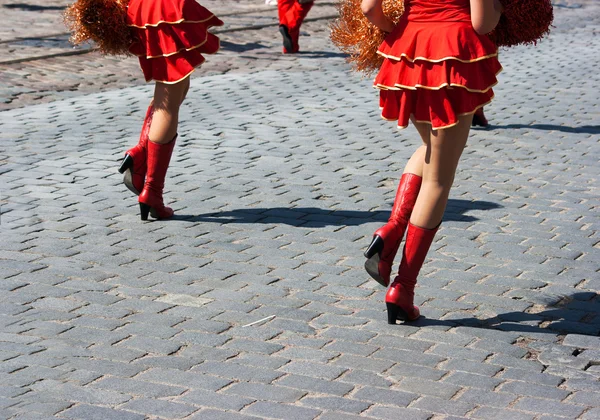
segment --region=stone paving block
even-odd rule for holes
[[[208,361],[193,368],[191,372],[201,372],[223,377],[228,379],[239,380],[252,381],[260,383],[270,383],[274,380],[282,376],[283,372],[268,369],[256,368],[242,365],[232,362],[220,363],[218,362]]]
[[[378,404],[402,406],[406,407],[413,401],[417,399],[419,395],[415,393],[395,390],[378,388],[365,386],[366,387],[362,387],[353,394],[353,398]]]
[[[361,420],[367,418],[365,419],[371,420],[374,418],[372,417],[367,417],[362,415],[358,416],[350,415],[346,413],[324,412],[319,419],[322,420]]]
[[[495,365],[500,366],[507,368],[515,368],[529,371],[535,373],[541,373],[544,368],[542,364],[538,361],[522,359],[518,359],[503,355],[494,355],[485,362]]]
[[[133,413],[128,411],[115,409],[92,405],[84,404],[78,404],[59,414],[62,418],[88,420],[143,420],[146,415]]]
[[[66,368],[83,369],[103,374],[108,374],[123,378],[129,378],[144,370],[144,366],[138,366],[120,362],[88,358],[83,358],[71,358],[65,363],[64,367]]]
[[[596,337],[587,335],[568,334],[563,341],[563,344],[569,346],[581,348],[600,349],[600,337]]]
[[[427,411],[444,415],[464,416],[475,408],[476,404],[472,403],[442,399],[426,395],[412,404],[410,408]]]
[[[546,399],[526,397],[519,400],[513,407],[515,409],[540,414],[548,414],[574,418],[579,416],[584,412],[585,407]]]
[[[502,371],[501,378],[506,379],[510,379],[519,381],[532,382],[539,385],[553,386],[556,387],[560,385],[563,381],[565,379],[559,376],[542,373],[534,373],[524,370],[507,368]]]
[[[349,393],[354,387],[354,385],[337,381],[333,381],[315,378],[301,375],[289,374],[275,381],[276,384],[296,389],[298,389],[316,393],[343,396]]]
[[[495,390],[497,386],[504,382],[502,379],[492,378],[481,375],[464,372],[452,372],[443,379],[442,383],[449,383],[465,387],[484,389],[491,391]],[[512,392],[509,390],[502,390],[506,392]]]
[[[315,419],[322,412],[319,410],[283,404],[275,402],[259,401],[251,405],[244,410],[245,413],[256,415],[262,417],[267,416],[271,418],[281,419],[308,420]]]
[[[183,346],[182,342],[168,340],[157,338],[138,336],[131,336],[125,340],[119,342],[116,346],[122,347],[145,351],[145,352],[155,354],[163,354],[167,355],[175,353]]]
[[[41,401],[35,402],[21,404],[17,407],[13,407],[15,411],[25,411],[33,418],[51,417],[73,405],[71,402],[57,401]],[[20,416],[16,417],[19,418]]]
[[[306,397],[301,400],[301,404],[305,407],[313,407],[322,410],[334,411],[358,414],[369,408],[372,404],[368,402],[360,401],[346,397],[343,398],[339,397]]]
[[[512,394],[494,391],[493,393],[486,390],[474,388],[467,388],[458,396],[457,401],[475,404],[485,407],[507,408],[521,396]]]
[[[248,397],[258,400],[283,403],[294,403],[304,396],[306,392],[295,389],[274,385],[250,383],[246,382],[241,382],[232,385],[222,392],[227,394],[231,394]]]
[[[363,331],[356,329],[331,327],[321,334],[324,338],[337,339],[347,340],[354,341],[360,343],[364,343],[377,335],[371,332]]]
[[[391,351],[382,349],[376,352],[371,356],[376,358],[390,360],[397,363],[409,363],[421,366],[425,366],[433,368],[437,366],[446,359],[445,357],[431,354],[420,354],[416,357],[414,351],[399,350]]]
[[[202,420],[206,419],[219,420],[258,420],[261,418],[259,417],[249,415],[241,414],[234,412],[224,411],[212,409],[202,409],[190,417],[191,420]]]
[[[139,413],[145,416],[151,415],[166,418],[184,418],[199,410],[198,408],[193,406],[150,398],[142,398],[138,399],[135,399],[128,402],[120,407],[122,409]]]
[[[419,378],[405,378],[397,385],[398,389],[404,390],[404,391],[450,399],[461,390],[461,386],[443,382],[431,381]]]
[[[282,367],[280,370],[287,373],[308,376],[316,378],[332,380],[337,378],[349,369],[331,365],[305,361],[292,361],[292,362]]]
[[[185,387],[167,385],[148,382],[136,379],[116,378],[103,378],[90,385],[91,387],[96,388],[116,391],[118,392],[141,396],[149,398],[157,398],[175,396],[180,395],[186,391]]]
[[[177,399],[178,402],[206,407],[216,408],[220,410],[231,410],[238,411],[256,401],[254,398],[243,397],[234,395],[228,395],[202,390],[194,390],[187,392],[181,397]]]
[[[432,418],[432,413],[427,411],[401,407],[374,406],[364,412],[367,415],[371,418],[391,420],[401,418],[408,418],[418,420],[426,420]]]
[[[253,340],[232,339],[225,344],[224,343],[224,347],[236,351],[242,351],[269,354],[269,355],[277,352],[283,348],[283,346],[279,344],[275,343],[270,343]]]
[[[503,409],[488,407],[480,407],[474,411],[471,415],[474,418],[479,418],[488,420],[497,419],[506,419],[508,418],[518,420],[532,420],[537,417],[535,415],[508,409]]]
[[[594,392],[579,391],[574,393],[569,397],[568,402],[570,403],[589,406],[596,407],[600,406],[600,393]]]
[[[63,384],[59,382],[51,380],[45,380],[37,383],[31,387],[35,393],[30,394],[29,397],[37,396],[39,399],[41,394],[45,398],[49,397],[61,401],[79,402],[89,404],[112,404],[114,405],[123,403],[131,399],[131,396],[109,390],[95,389],[88,387],[79,387],[72,384]]]
[[[591,420],[600,417],[600,409],[598,408],[592,408],[592,409],[584,413],[580,418],[584,419],[585,420]]]
[[[336,340],[330,344],[324,347],[324,350],[338,354],[343,353],[348,354],[352,354],[367,357],[373,354],[379,347],[375,345],[361,344],[343,340]]]

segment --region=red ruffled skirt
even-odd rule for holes
[[[171,84],[179,82],[189,76],[195,68],[201,65],[205,60],[202,54],[212,54],[217,52],[220,47],[219,38],[208,32],[208,28],[223,25],[222,21],[194,0],[129,0],[127,22],[134,32],[136,40],[130,47],[130,51],[138,56],[146,81],[153,80]]]
[[[457,124],[460,116],[472,114],[479,108],[491,102],[494,95],[492,88],[497,82],[496,76],[502,69],[497,57],[497,46],[485,36],[479,35],[474,31],[470,22],[460,21],[413,21],[403,18],[378,49],[378,53],[385,58],[373,85],[380,90],[380,105],[383,118],[387,120],[397,120],[399,128],[406,128],[412,114],[416,121],[431,124],[433,129],[449,128]]]

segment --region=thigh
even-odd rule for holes
[[[459,117],[458,123],[454,126],[449,128],[436,130],[431,129],[425,157],[424,173],[425,171],[428,180],[444,184],[452,184],[459,160],[466,145],[472,121],[472,114]]]
[[[189,87],[189,77],[188,77],[178,82],[172,84],[168,83],[156,82],[155,86],[154,99],[155,108],[160,109],[178,109],[186,94]]]
[[[415,117],[411,114],[410,119],[411,121],[415,127],[420,136],[422,140],[424,145],[428,145],[430,136],[432,130],[431,129],[431,125],[426,123],[418,122],[416,121]]]

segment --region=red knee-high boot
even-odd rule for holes
[[[124,174],[123,181],[127,188],[138,196],[143,188],[147,169],[146,149],[148,140],[148,136],[154,111],[152,103],[148,108],[142,128],[138,144],[127,151],[119,169],[120,173]]]
[[[289,32],[290,22],[288,22],[287,17],[289,10],[293,8],[297,0],[278,0],[279,31],[283,38],[283,53],[293,53],[293,42],[291,36]]]
[[[147,220],[149,212],[154,218],[161,219],[166,219],[172,217],[174,213],[172,209],[164,205],[163,200],[163,191],[165,178],[170,161],[177,136],[177,134],[170,143],[164,144],[158,144],[148,140],[147,147],[147,169],[146,180],[143,189],[138,198],[142,220]]]
[[[397,319],[408,321],[416,320],[421,315],[418,307],[414,305],[414,291],[417,281],[417,277],[425,259],[438,228],[432,229],[424,229],[416,226],[409,223],[402,260],[398,274],[388,291],[385,298],[388,314],[388,324],[396,324]]]
[[[365,263],[365,268],[371,277],[387,288],[389,284],[393,262],[399,248],[418,195],[421,186],[422,178],[417,175],[409,173],[404,173],[401,178],[399,184],[390,217],[387,224],[378,229],[374,234],[371,244],[364,254],[367,259]]]
[[[305,18],[312,7],[315,1],[299,0],[280,0],[279,16],[280,18],[280,33],[282,34],[284,47],[283,53],[295,53],[299,51],[299,43],[300,27]]]

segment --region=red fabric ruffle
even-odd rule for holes
[[[477,34],[473,28],[467,14],[463,16],[464,0],[450,0],[456,7],[448,9],[444,7],[433,8],[436,4],[425,2],[413,2],[394,30],[384,41],[377,52],[385,58],[373,85],[380,90],[380,104],[383,119],[398,120],[398,127],[407,127],[411,114],[417,121],[430,123],[433,129],[447,128],[456,124],[460,116],[474,113],[479,108],[490,102],[494,95],[492,88],[497,82],[496,76],[503,69],[497,59],[497,47],[488,37]]]
[[[497,59],[489,59],[468,63],[451,60],[446,60],[438,62],[425,61],[419,60],[412,62],[403,57],[401,60],[385,60],[375,81],[377,87],[381,89],[409,89],[413,90],[420,88],[434,90],[446,87],[460,87],[473,92],[485,92],[497,83],[496,75],[503,69]]]
[[[378,53],[386,58],[397,59],[405,57],[410,61],[418,60],[439,61],[450,59],[466,62],[470,62],[497,55],[497,47],[487,36],[476,34],[470,22],[413,22],[406,19],[401,19],[394,31],[390,33],[379,48]]]
[[[407,128],[411,113],[418,122],[430,123],[433,129],[449,128],[456,125],[460,116],[472,114],[479,108],[491,102],[494,94],[492,89],[479,93],[470,92],[462,88],[448,88],[437,90],[418,89],[414,90],[380,90],[380,105],[382,118],[392,121],[398,120],[398,128]]]
[[[201,53],[210,54],[216,53],[220,47],[219,38],[208,32],[208,28],[215,26],[221,26],[223,22],[194,0],[131,0],[128,9],[128,24],[132,29],[135,35],[135,42],[130,46],[130,51],[138,56],[146,81],[154,80],[166,83],[175,83],[187,77],[194,69],[206,60]]]

